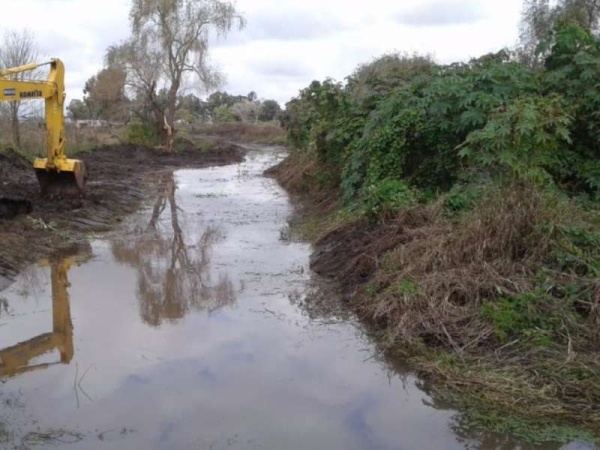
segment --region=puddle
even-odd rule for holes
[[[181,170],[156,179],[161,194],[111,236],[29,268],[0,297],[0,414],[0,448],[65,447],[76,449],[403,449],[526,448],[504,436],[463,433],[452,410],[433,403],[410,374],[393,372],[374,357],[375,349],[352,320],[315,319],[300,306],[314,287],[308,267],[309,245],[282,239],[291,208],[287,194],[272,180],[262,177],[262,172],[284,156],[269,150],[251,151],[243,164],[198,170]]]

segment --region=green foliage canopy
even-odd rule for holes
[[[437,65],[427,58],[413,55],[387,55],[359,68],[342,83],[332,80],[314,81],[287,104],[281,121],[288,132],[289,142],[299,151],[313,153],[328,171],[331,179],[337,180],[347,202],[362,198],[366,192],[384,180],[397,179],[426,191],[446,191],[463,179],[521,178],[554,185],[569,192],[582,192],[596,196],[600,187],[600,122],[600,40],[586,29],[570,24],[555,28],[542,71],[518,62],[515,53],[505,50],[463,63]]]

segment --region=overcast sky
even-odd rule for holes
[[[314,79],[322,79],[328,76],[341,81],[361,63],[388,52],[400,51],[429,53],[442,63],[462,60],[513,45],[517,38],[522,0],[362,0],[237,0],[237,7],[247,20],[247,26],[241,31],[234,31],[226,39],[214,42],[211,49],[212,59],[227,75],[227,83],[224,89],[233,94],[246,94],[254,89],[261,98],[274,98],[283,104]],[[85,81],[100,69],[106,47],[127,37],[129,30],[128,15],[130,2],[125,0],[3,0],[2,17],[19,18],[17,27],[25,27],[34,33],[45,54],[62,58],[66,66],[68,98],[81,98]],[[1,21],[0,33],[10,26],[8,21]]]

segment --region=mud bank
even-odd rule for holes
[[[0,154],[0,236],[2,248],[0,254],[0,290],[6,287],[24,266],[50,254],[54,251],[86,239],[91,234],[109,231],[127,215],[135,211],[143,199],[155,195],[157,174],[168,172],[178,168],[199,168],[237,163],[243,159],[245,151],[242,147],[228,143],[220,143],[207,151],[199,151],[192,146],[176,153],[167,153],[134,145],[107,146],[76,156],[85,162],[89,176],[86,189],[86,198],[82,200],[46,200],[41,198],[37,181],[30,162],[14,151],[8,150]]]
[[[569,305],[569,300],[544,302],[545,294],[536,295],[536,275],[546,269],[549,238],[536,233],[554,211],[544,205],[538,192],[495,191],[460,223],[446,219],[440,203],[418,205],[373,222],[360,214],[346,215],[340,207],[335,188],[319,186],[316,167],[293,155],[268,172],[304,206],[297,221],[299,230],[313,242],[314,250],[310,258],[310,270],[337,283],[347,308],[355,313],[375,337],[387,359],[406,362],[427,382],[435,396],[449,401],[464,412],[468,423],[508,432],[528,440],[569,442],[574,435],[593,440],[600,436],[600,391],[597,384],[600,368],[595,321],[599,317],[594,309],[579,308],[575,312],[559,305]],[[579,295],[574,301],[587,305],[597,305],[598,296],[587,301],[586,293],[594,293],[594,279]],[[566,329],[564,341],[552,334],[553,316]],[[489,301],[499,294],[518,299],[515,303],[498,300],[500,306]],[[527,330],[515,338],[513,334],[519,326]],[[589,280],[577,280],[584,287]]]

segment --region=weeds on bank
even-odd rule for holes
[[[560,394],[588,388],[600,374],[589,366],[591,360],[582,360],[567,368],[562,358],[558,358],[553,362],[534,356],[525,369],[518,360],[502,361],[491,361],[485,358],[466,358],[438,350],[435,354],[418,356],[412,360],[425,378],[434,382],[431,394],[435,399],[450,403],[459,409],[458,419],[463,427],[484,429],[513,435],[529,443],[556,442],[566,443],[576,439],[597,443],[600,438],[597,431],[600,418],[597,411],[587,411],[575,402],[564,402]],[[590,397],[599,394],[595,391],[590,393]]]
[[[575,437],[590,440],[593,435],[600,436],[600,357],[595,351],[600,345],[600,282],[598,275],[600,240],[597,213],[582,208],[577,200],[527,184],[490,184],[460,188],[429,202],[422,198],[412,206],[396,209],[374,228],[373,238],[356,252],[360,254],[338,278],[342,285],[354,286],[349,300],[354,309],[378,330],[380,344],[391,350],[403,348],[424,376],[436,381],[435,395],[452,400],[464,410],[466,423],[497,431],[511,433],[529,442],[552,441],[566,442]],[[350,209],[338,209],[322,216],[311,216],[301,227],[305,235],[314,240],[356,226],[370,232]],[[373,273],[362,285],[358,273]],[[386,240],[392,250],[378,252]],[[358,244],[350,240],[344,246],[351,247]]]

